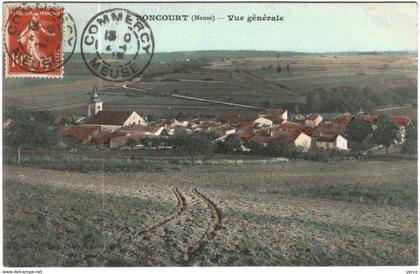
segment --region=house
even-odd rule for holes
[[[263,145],[265,147],[266,147],[270,139],[270,137],[268,136],[260,135],[256,135],[252,137],[249,140],[256,143]]]
[[[394,125],[398,128],[398,141],[399,143],[403,143],[405,140],[406,131],[406,127],[411,123],[411,118],[410,118],[406,116],[391,116],[391,120]]]
[[[266,117],[274,119],[280,119],[287,120],[288,118],[288,113],[286,109],[268,109],[258,115],[261,117]]]
[[[323,119],[321,115],[317,114],[310,114],[312,115],[307,116],[305,120],[305,125],[309,127],[315,127],[317,126],[321,123]]]
[[[236,129],[228,125],[223,125],[225,126],[220,126],[216,128],[214,128],[211,132],[215,133],[218,136],[222,137],[226,137],[230,135],[235,134]]]
[[[109,145],[112,138],[123,136],[127,135],[124,133],[118,132],[105,132],[107,133],[102,133],[97,135],[93,137],[92,138],[90,141],[91,144],[100,145]]]
[[[342,136],[338,134],[332,134],[328,135],[324,135],[320,136],[316,142],[316,146],[320,148],[327,149],[348,150],[347,143],[347,139]]]
[[[242,140],[249,140],[255,135],[250,131],[243,131],[239,134],[239,138]]]
[[[215,129],[221,126],[221,124],[216,122],[202,122],[196,129],[196,131],[209,132],[213,131]]]
[[[348,126],[355,118],[355,116],[350,114],[342,114],[340,115],[336,116],[330,120],[332,121],[330,122],[341,124]]]
[[[255,116],[251,116],[238,114],[236,115],[231,115],[221,116],[216,119],[222,123],[229,124],[234,127],[244,123],[253,123],[253,122],[256,118]]]
[[[160,136],[166,128],[160,125],[155,126],[149,125],[130,125],[125,127],[124,127],[119,130],[121,132],[128,133],[134,136]]]
[[[280,125],[287,122],[287,120],[281,119],[276,119],[274,120],[273,121],[273,125]]]
[[[320,136],[325,135],[333,135],[335,134],[343,136],[347,133],[347,126],[348,125],[339,123],[331,122],[327,121],[329,122],[322,122],[317,126],[315,131],[314,133]]]
[[[146,125],[145,120],[139,115],[134,111],[99,111],[92,117],[85,122],[85,125],[94,126],[100,126],[109,130],[114,131],[123,127],[131,125]]]
[[[133,136],[128,134],[126,135],[110,137],[110,148],[112,149],[120,147],[125,145],[131,141],[137,141],[140,139],[136,136]]]
[[[257,124],[256,125],[261,127],[262,126],[271,126],[273,125],[273,121],[264,117],[260,117],[256,119],[253,122],[253,124]]]
[[[62,131],[62,136],[65,138],[74,138],[78,142],[82,144],[85,144],[91,141],[92,137],[99,134],[101,129],[99,126],[84,126],[76,125],[67,128],[63,128]]]
[[[376,130],[377,129],[378,117],[374,115],[365,115],[363,118],[363,120],[369,124],[371,126],[372,130]]]
[[[265,136],[271,136],[271,132],[270,128],[259,128],[255,130],[252,132],[256,135]]]
[[[197,121],[192,120],[191,122],[190,120],[186,126],[187,129],[191,131],[195,130],[198,126],[199,125],[195,122]]]
[[[278,131],[291,132],[302,132],[306,134],[307,135],[311,136],[313,132],[314,132],[316,128],[309,127],[302,124],[289,122],[285,122],[280,125],[270,128],[270,131],[274,132]]]
[[[243,123],[239,125],[238,124],[238,129],[241,131],[251,131],[257,128],[258,127],[257,124],[249,123]]]
[[[159,125],[163,127],[169,128],[173,128],[179,126],[183,126],[183,123],[182,123],[175,119],[165,119],[167,120],[162,120]]]
[[[311,145],[311,137],[303,132],[299,131],[275,131],[274,133],[273,131],[271,138],[278,141],[283,144],[292,144],[296,146],[298,148],[304,151],[310,150],[309,149]]]

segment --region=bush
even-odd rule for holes
[[[217,142],[214,147],[214,151],[217,153],[231,153],[240,150],[241,142],[239,139],[232,135],[226,138],[225,141]]]
[[[330,159],[327,150],[321,149],[315,147],[311,147],[305,155],[304,153],[304,159],[315,161],[319,161],[328,162]]]
[[[213,144],[211,138],[208,134],[193,134],[182,133],[172,136],[169,140],[169,144],[172,146],[173,150],[181,154],[188,155],[191,157],[191,161],[194,162],[194,156],[201,155],[209,155],[213,153]]]

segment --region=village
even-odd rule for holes
[[[238,114],[219,116],[214,119],[181,121],[174,119],[164,119],[158,122],[151,122],[134,111],[109,111],[104,107],[102,99],[94,88],[90,98],[86,117],[59,117],[60,131],[65,140],[72,140],[78,144],[84,144],[98,145],[114,149],[127,147],[129,143],[132,148],[145,148],[141,141],[145,139],[165,139],[178,134],[188,134],[199,133],[211,135],[213,143],[223,143],[229,138],[235,138],[241,144],[239,150],[246,152],[252,150],[246,146],[252,142],[264,147],[271,141],[286,145],[291,145],[300,151],[305,152],[314,147],[331,151],[347,151],[352,149],[348,144],[347,136],[349,126],[356,118],[365,121],[374,132],[378,126],[378,116],[364,113],[351,114],[347,113],[333,115],[307,114],[299,114],[289,115],[287,109],[271,108],[262,111],[256,116]],[[405,142],[406,128],[411,124],[411,118],[407,116],[391,116],[391,121],[397,129],[397,138],[393,143],[400,144]],[[162,145],[162,142],[152,142],[147,148],[160,149],[167,149],[171,147]]]

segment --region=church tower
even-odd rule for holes
[[[88,115],[89,117],[95,115],[97,112],[102,111],[103,106],[103,102],[102,100],[97,93],[97,88],[95,85],[93,88],[92,95],[90,98],[88,106]]]

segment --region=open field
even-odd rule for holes
[[[302,161],[274,164],[213,165],[179,166],[174,169],[142,169],[137,171],[113,173],[86,171],[59,171],[4,165],[4,262],[6,266],[57,266],[61,265],[84,266],[205,265],[417,265],[417,161],[396,161],[347,161],[323,163]]]
[[[416,84],[417,74],[417,58],[406,56],[369,56],[365,55],[345,56],[331,56],[307,57],[298,58],[296,57],[286,57],[278,59],[262,58],[250,58],[241,62],[236,62],[231,60],[222,62],[215,62],[211,68],[231,70],[238,68],[247,71],[256,76],[295,92],[300,95],[306,94],[310,91],[317,88],[331,88],[343,86],[352,86],[360,88],[367,87],[374,91],[378,91],[401,86],[405,86],[408,83]],[[281,73],[276,71],[277,66],[284,67]],[[284,71],[286,64],[289,64],[289,72]]]
[[[330,89],[344,87],[367,88],[375,92],[383,92],[412,85],[416,87],[417,57],[401,55],[390,56],[359,55],[349,56],[321,56],[307,55],[277,58],[264,57],[217,61],[209,61],[208,66],[190,69],[183,72],[164,73],[158,76],[150,77],[145,81],[140,81],[120,84],[102,81],[92,75],[79,60],[72,60],[66,65],[64,79],[45,80],[33,79],[5,79],[3,88],[5,105],[17,101],[25,107],[36,109],[47,109],[59,114],[68,114],[85,115],[87,103],[93,85],[106,88],[100,92],[105,102],[104,108],[108,110],[132,109],[141,114],[166,115],[176,115],[181,113],[191,115],[217,115],[249,112],[240,108],[172,98],[165,95],[169,93],[221,101],[252,105],[259,107],[286,107],[291,110],[296,106],[304,106],[306,102],[306,95],[311,91],[318,88]],[[123,84],[143,89],[145,92],[128,91],[122,88]],[[285,66],[288,63],[291,71],[278,73],[276,69],[277,65]],[[154,67],[168,68],[169,64],[153,64]]]
[[[374,112],[374,114],[380,115],[378,114],[396,115],[400,115],[412,117],[417,117],[417,107],[411,106],[400,106],[402,107],[394,106],[396,107],[389,106],[391,107],[381,108],[377,108]]]

